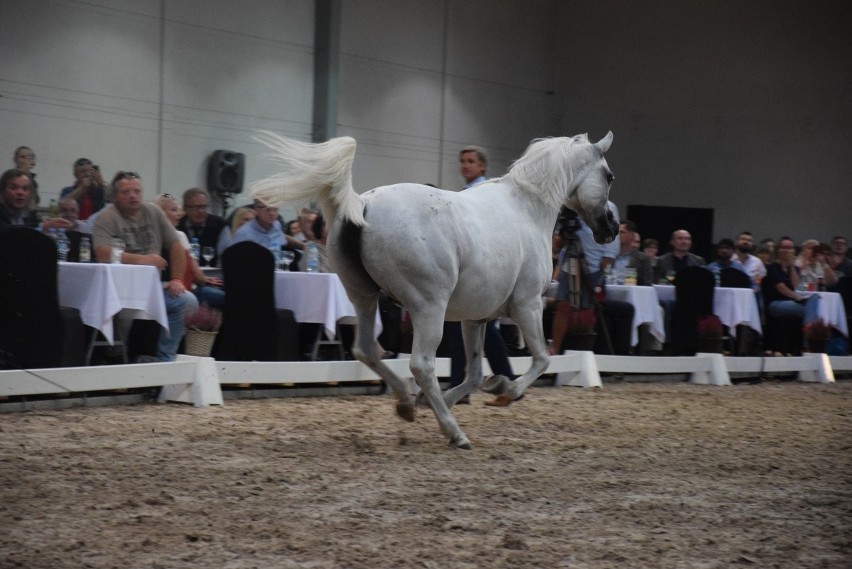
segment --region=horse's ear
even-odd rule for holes
[[[610,130],[606,136],[596,143],[595,146],[602,152],[600,153],[604,153],[610,148],[613,138],[613,134]]]

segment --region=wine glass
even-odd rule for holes
[[[288,271],[290,264],[295,260],[295,255],[293,251],[285,250],[281,251],[280,261],[283,266],[283,270]]]
[[[212,260],[215,255],[215,249],[210,246],[205,246],[202,250],[202,257],[206,260],[206,265],[209,266]]]

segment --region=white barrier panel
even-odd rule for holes
[[[208,376],[200,375],[198,360],[207,359],[213,361],[209,358],[192,358],[181,355],[182,361],[163,363],[132,364],[128,365],[38,369],[27,371],[0,371],[0,396],[17,396],[85,392],[93,391],[179,385],[189,395],[183,401],[190,402],[197,406],[216,404],[222,405],[221,391],[218,384]]]

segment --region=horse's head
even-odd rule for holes
[[[569,193],[565,205],[580,215],[592,231],[595,239],[599,243],[607,243],[612,241],[619,232],[619,227],[608,205],[609,190],[614,177],[604,157],[612,142],[613,136],[611,131],[597,143],[589,143],[586,137],[585,143],[576,147],[578,163],[573,172],[574,189]]]

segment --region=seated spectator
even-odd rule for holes
[[[801,277],[805,283],[815,283],[816,288],[832,287],[837,284],[838,279],[834,272],[826,262],[825,256],[831,249],[829,246],[825,245],[814,239],[809,239],[802,243],[799,255],[795,262],[796,266],[799,270]]]
[[[278,217],[278,207],[268,207],[259,201],[255,201],[253,206],[255,213],[255,218],[245,223],[236,231],[232,237],[230,245],[243,241],[253,241],[267,248],[280,250],[287,242]]]
[[[286,248],[295,251],[300,251],[305,249],[305,240],[300,239],[296,236],[300,234],[304,235],[301,230],[301,225],[300,220],[296,219],[288,222],[285,225],[284,233],[287,240]]]
[[[256,215],[254,208],[250,207],[240,207],[233,211],[229,217],[231,221],[229,225],[221,232],[217,247],[219,251],[224,251],[231,243],[234,235],[239,228],[246,223],[254,219]],[[221,266],[221,258],[219,258],[218,266]]]
[[[37,206],[40,202],[40,196],[38,190],[38,184],[36,179],[36,175],[33,171],[36,164],[36,155],[30,147],[24,146],[19,146],[14,153],[14,160],[15,168],[24,172],[30,177],[31,181],[33,197],[33,203]]]
[[[143,189],[138,173],[118,171],[109,186],[113,199],[113,206],[104,210],[95,223],[93,230],[93,243],[97,260],[103,263],[111,262],[114,244],[118,240],[123,242],[124,249],[119,258],[121,263],[156,266],[162,273],[168,266],[170,280],[163,283],[164,297],[170,330],[160,329],[155,358],[142,357],[137,361],[171,361],[175,359],[177,350],[184,333],[184,318],[198,309],[198,300],[184,285],[187,257],[176,230],[158,206],[143,202]],[[167,250],[168,262],[160,253]]]
[[[734,241],[728,238],[722,238],[716,246],[716,255],[714,261],[707,265],[707,269],[714,272],[719,272],[725,268],[734,268],[746,274],[748,274],[744,266],[739,261],[734,258]]]
[[[316,245],[319,257],[319,267],[318,272],[325,273],[332,273],[336,272],[331,267],[328,260],[326,252],[326,244],[328,233],[327,227],[323,216],[319,213],[314,219],[313,225],[309,233],[315,237],[305,244],[306,250],[305,254],[299,259],[299,271],[306,271],[308,256],[308,247],[311,242]]]
[[[668,280],[667,276],[675,275],[679,270],[687,266],[706,266],[705,260],[700,256],[690,253],[692,242],[691,234],[687,231],[682,229],[673,231],[670,242],[672,251],[659,257],[655,269],[655,278],[658,282]]]
[[[656,267],[658,257],[657,257],[659,249],[659,244],[657,240],[652,238],[647,238],[642,242],[642,246],[641,250],[648,256],[651,262],[652,267]]]
[[[104,207],[105,203],[105,184],[101,176],[98,166],[93,165],[92,161],[86,158],[80,158],[74,162],[73,171],[75,182],[70,186],[63,188],[60,193],[60,198],[68,197],[76,201],[79,207],[78,218],[86,221],[91,215]]]
[[[187,268],[184,278],[184,286],[194,293],[199,303],[206,304],[211,307],[221,310],[224,305],[224,293],[221,278],[206,276],[191,253],[190,243],[185,233],[177,231],[178,237],[186,252],[187,262]],[[170,194],[160,194],[154,201],[164,212],[170,223],[176,227],[183,213],[176,198]]]
[[[775,317],[784,317],[789,316],[802,318],[805,324],[817,320],[819,295],[804,295],[798,292],[801,278],[800,272],[795,263],[794,252],[794,242],[788,237],[782,237],[778,243],[778,259],[767,267],[767,273],[762,284],[764,299],[769,315]]]
[[[776,247],[775,243],[773,239],[768,237],[761,240],[760,245],[768,249],[769,250],[770,260],[769,262],[773,262],[775,259],[776,251]]]
[[[67,220],[73,224],[72,230],[81,232],[88,233],[88,228],[87,224],[79,219],[79,204],[71,197],[61,198],[58,204],[59,217]]]
[[[52,218],[42,221],[34,207],[33,198],[32,180],[26,172],[18,169],[11,169],[4,172],[0,178],[0,227],[6,228],[10,226],[23,226],[41,230],[45,232],[50,229],[63,229],[70,230],[74,227],[68,220],[60,218]]]
[[[735,249],[734,258],[743,265],[747,274],[751,277],[754,283],[759,284],[766,273],[765,263],[758,257],[752,254],[754,247],[754,242],[752,234],[747,231],[743,231],[738,235]]]
[[[222,217],[209,213],[209,194],[201,188],[190,188],[183,193],[183,209],[186,215],[179,221],[177,229],[184,232],[190,240],[197,237],[200,247],[212,247],[215,253],[213,258],[209,261],[209,266],[213,267],[217,266],[219,253],[224,249],[219,249],[221,234],[227,231],[227,223]],[[208,265],[207,260],[202,258],[199,263],[202,267]]]
[[[293,235],[294,238],[302,242],[306,242],[315,238],[312,232],[313,225],[318,215],[316,210],[309,208],[302,208],[298,216],[299,226],[299,231]]]
[[[848,245],[847,239],[843,236],[836,236],[832,238],[831,245],[832,251],[838,254],[842,257],[845,257],[852,260],[852,251],[849,250]]]
[[[636,284],[640,286],[653,286],[654,274],[650,259],[647,255],[634,247],[636,233],[636,224],[629,220],[621,220],[619,236],[620,246],[619,251],[614,261],[612,271],[617,283],[624,283],[624,277],[625,269],[630,268],[635,270],[637,275]]]
[[[763,263],[765,267],[773,261],[773,257],[771,249],[765,245],[759,245],[755,250],[755,256]]]

